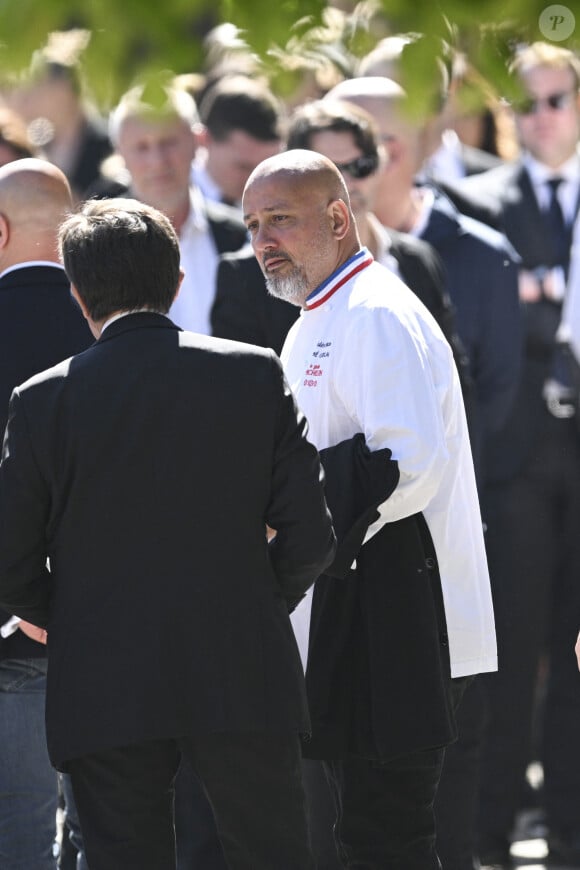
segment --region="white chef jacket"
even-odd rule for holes
[[[432,316],[414,294],[386,268],[375,262],[367,249],[361,249],[314,291],[288,335],[281,356],[289,383],[309,424],[309,438],[321,450],[362,432],[371,451],[388,447],[399,464],[400,482],[392,495],[380,506],[380,519],[369,528],[366,541],[384,525],[422,511],[432,536],[440,572],[448,633],[452,677],[497,670],[497,656],[491,595],[479,505],[461,390],[450,347]],[[295,610],[292,620],[304,664],[306,659],[311,595]]]

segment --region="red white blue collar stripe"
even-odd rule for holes
[[[311,310],[316,308],[323,304],[339,289],[358,273],[368,266],[373,262],[373,257],[367,248],[362,248],[358,252],[351,257],[344,263],[312,292],[306,299],[305,310]]]

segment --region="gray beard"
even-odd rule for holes
[[[266,285],[269,293],[274,297],[298,306],[302,306],[310,292],[306,277],[300,270],[295,270],[295,273],[289,276],[274,276],[266,278]]]

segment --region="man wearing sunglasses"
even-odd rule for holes
[[[519,160],[461,182],[461,192],[481,199],[496,212],[498,222],[522,258],[519,287],[526,342],[520,386],[510,416],[490,446],[488,468],[492,478],[487,494],[488,544],[491,574],[498,591],[496,604],[500,669],[491,689],[491,717],[483,766],[480,830],[483,857],[506,864],[509,837],[530,755],[531,726],[539,660],[543,653],[548,664],[540,755],[544,771],[543,803],[547,818],[551,856],[560,863],[580,866],[580,815],[577,802],[580,789],[580,682],[573,652],[580,609],[580,551],[578,531],[580,520],[578,413],[573,371],[567,367],[567,351],[556,343],[570,270],[572,229],[580,200],[580,159],[577,148],[580,129],[580,64],[572,52],[556,44],[534,43],[520,51],[513,62],[514,88],[520,92],[512,107],[521,148]]]

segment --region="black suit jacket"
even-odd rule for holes
[[[71,296],[69,282],[62,267],[25,264],[0,277],[0,440],[3,435],[7,420],[9,399],[13,389],[33,375],[87,348],[94,340],[78,306]],[[18,631],[9,638],[0,640],[0,658],[19,658],[45,655],[45,648]],[[9,614],[0,609],[0,625],[9,618]]]
[[[30,381],[14,393],[0,473],[0,601],[13,612],[48,628],[47,736],[51,759],[59,768],[70,758],[112,746],[210,731],[307,731],[309,727],[301,665],[288,615],[289,605],[300,598],[333,556],[334,536],[322,489],[319,455],[305,437],[306,423],[298,412],[276,356],[270,351],[183,332],[162,315],[145,313],[126,316],[110,325],[92,348]],[[267,546],[265,523],[278,530],[275,542]]]
[[[503,235],[483,224],[461,214],[445,196],[437,194],[428,222],[421,237],[432,244],[444,263],[449,291],[457,316],[457,329],[468,355],[474,398],[470,430],[476,465],[480,478],[485,471],[482,467],[482,451],[487,437],[502,426],[512,406],[520,373],[522,330],[518,296],[518,255]]]
[[[432,540],[422,515],[415,515],[386,525],[362,547],[362,543],[369,524],[377,518],[377,506],[394,492],[400,472],[388,449],[369,453],[362,434],[320,452],[326,474],[328,503],[333,515],[338,543],[336,558],[316,584],[313,596],[306,681],[312,720],[312,739],[303,747],[307,757],[329,759],[354,755],[381,761],[420,750],[449,744],[456,735],[450,696],[451,682],[445,617],[439,574]],[[349,569],[356,557],[356,569]]]
[[[543,382],[550,376],[555,348],[555,338],[560,319],[561,306],[545,299],[535,303],[521,303],[520,311],[524,335],[521,370],[517,393],[509,415],[501,429],[489,440],[487,465],[493,481],[501,481],[516,475],[531,456],[537,440],[542,437],[542,430],[547,414],[542,396]],[[519,160],[465,180],[461,186],[461,192],[485,206],[486,210],[495,215],[494,219],[518,252],[522,268],[533,270],[539,267],[552,267],[556,261],[531,182],[523,162]]]

